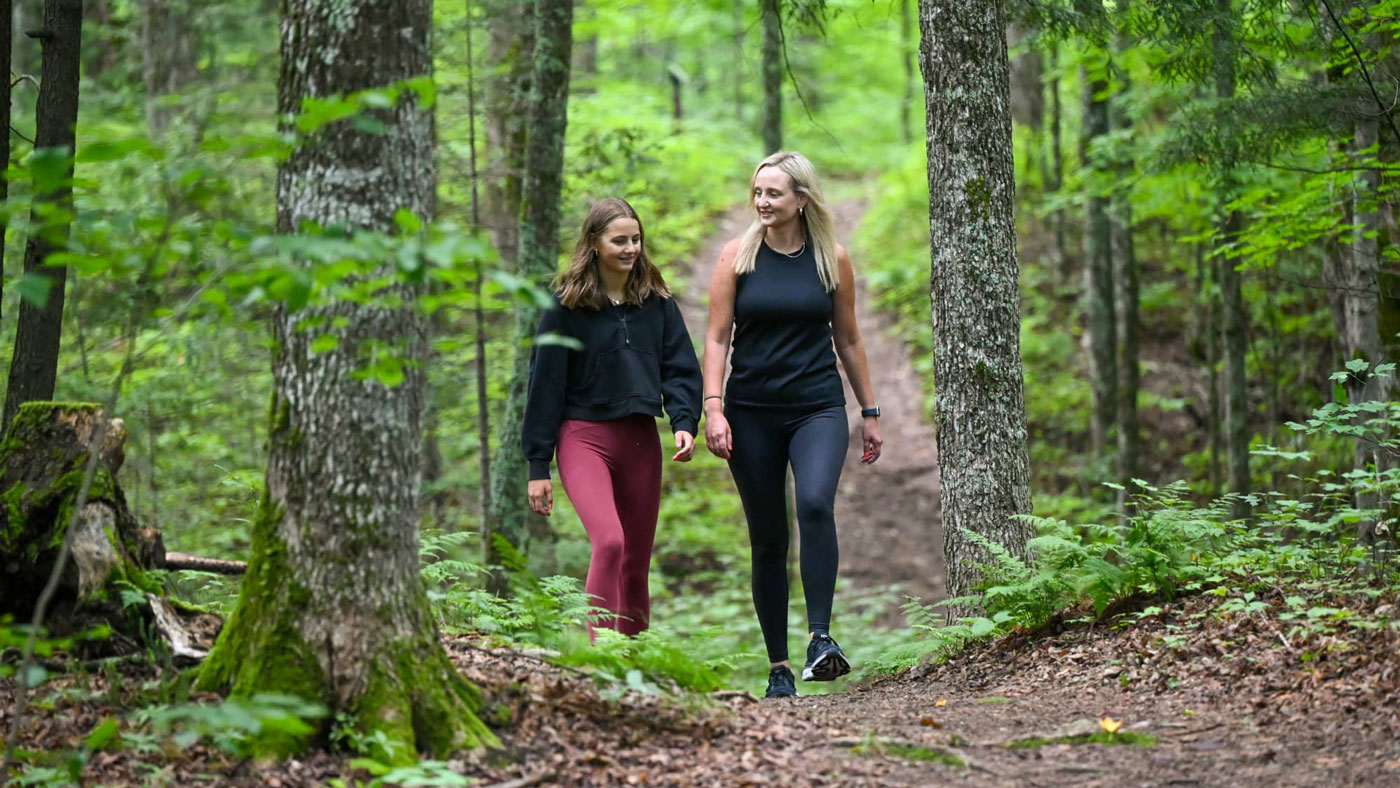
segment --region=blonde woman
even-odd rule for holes
[[[661,275],[647,256],[641,220],[630,204],[618,197],[595,202],[582,226],[571,263],[557,278],[556,305],[542,316],[538,333],[574,338],[580,347],[571,350],[558,343],[536,343],[522,428],[522,447],[529,464],[528,498],[533,512],[549,516],[554,499],[549,467],[557,452],[560,478],[588,534],[592,552],[585,589],[596,605],[611,614],[589,620],[590,639],[598,626],[634,635],[648,628],[650,616],[648,573],[660,502],[661,452],[654,418],[668,413],[677,449],[671,460],[684,463],[691,459],[699,414],[700,372],[695,353],[680,312]]]
[[[823,198],[812,163],[797,152],[778,152],[760,162],[751,181],[751,200],[757,216],[744,235],[726,245],[713,273],[703,364],[706,439],[710,452],[727,460],[744,507],[751,542],[752,594],[771,666],[766,698],[797,695],[788,655],[786,625],[788,598],[786,563],[788,540],[784,486],[788,466],[792,467],[801,540],[801,573],[807,608],[809,637],[803,680],[830,681],[850,671],[850,661],[830,634],[830,620],[839,558],[834,513],[835,494],[849,440],[843,389],[836,365],[838,356],[863,411],[863,463],[879,459],[882,443],[866,355],[855,319],[853,270],[847,251],[836,242],[833,218]],[[726,385],[723,371],[732,346],[731,371]]]

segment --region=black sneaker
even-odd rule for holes
[[[788,667],[780,665],[770,669],[770,673],[765,698],[795,697],[797,693],[793,674]]]
[[[803,680],[820,681],[831,681],[850,672],[850,664],[840,647],[828,634],[817,634],[809,642],[806,661],[802,675]]]

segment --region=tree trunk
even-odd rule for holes
[[[473,280],[473,303],[475,362],[479,474],[478,491],[480,518],[484,523],[490,508],[490,475],[489,402],[487,394],[487,373],[485,311],[483,297],[484,265],[479,258],[475,264]],[[473,231],[479,231],[481,223],[479,192],[480,182],[477,167],[476,126],[477,108],[475,86],[475,66],[473,40],[475,26],[473,22],[471,0],[466,0],[468,117],[469,127],[469,174],[471,186],[471,210]]]
[[[931,242],[931,288],[937,398],[936,413],[949,596],[956,597],[972,593],[980,579],[976,565],[993,562],[987,551],[967,538],[972,532],[1006,548],[1011,554],[1025,559],[1032,528],[1017,516],[1030,513],[1031,504],[1019,332],[1018,266],[1013,212],[1014,192],[1008,65],[1002,4],[993,0],[919,0],[922,46],[919,59],[925,87]]]
[[[530,131],[526,152],[520,232],[520,275],[544,288],[555,273],[558,262],[564,143],[566,130],[571,40],[572,1],[568,0],[537,0],[534,64],[527,121]],[[529,555],[527,536],[548,538],[547,520],[543,530],[533,530],[526,495],[527,467],[520,445],[520,431],[528,380],[529,352],[527,345],[537,326],[540,311],[528,302],[517,301],[514,334],[515,358],[507,402],[499,424],[496,454],[492,464],[491,514],[486,529],[488,563],[495,566],[502,562],[497,536]],[[503,578],[497,573],[493,586],[499,592],[504,590]],[[552,543],[538,545],[552,552]]]
[[[535,36],[534,3],[517,0],[484,0],[483,5],[488,21],[488,77],[485,87],[486,108],[487,178],[485,186],[485,213],[500,257],[508,265],[515,265],[519,259],[521,186],[527,136],[526,124]]]
[[[11,67],[13,6],[12,0],[0,0],[0,61],[5,66],[4,74],[12,73]],[[10,79],[0,80],[0,110],[3,114],[4,129],[3,150],[0,154],[0,172],[7,172],[10,163],[11,151],[9,130],[12,124]],[[5,252],[3,240],[7,234],[8,224],[8,213],[5,209],[0,211],[0,304],[4,303],[3,289]],[[6,208],[8,199],[8,179],[0,177],[0,208]]]
[[[1062,135],[1063,115],[1060,86],[1059,56],[1058,41],[1049,44],[1049,62],[1052,75],[1050,82],[1051,175],[1047,191],[1056,196],[1062,188],[1064,168]],[[1062,281],[1069,282],[1072,276],[1072,260],[1067,250],[1066,231],[1066,213],[1064,207],[1056,207],[1052,216],[1054,243],[1054,263]]]
[[[274,311],[274,384],[265,493],[253,529],[249,567],[235,611],[200,673],[199,687],[241,696],[276,691],[324,703],[331,712],[314,736],[320,742],[337,716],[362,732],[381,731],[386,738],[371,745],[380,760],[410,761],[419,749],[439,755],[494,739],[474,714],[480,700],[476,690],[457,673],[441,645],[418,568],[418,519],[425,389],[425,319],[415,303],[419,287],[401,282],[385,286],[383,303],[341,300],[293,311],[282,305]],[[433,116],[411,90],[392,108],[372,111],[381,133],[362,132],[347,120],[329,125],[301,144],[277,169],[277,231],[293,234],[306,223],[385,233],[396,233],[395,213],[404,209],[427,221],[433,216],[435,185]],[[316,0],[283,0],[279,116],[293,118],[307,98],[327,98],[431,74],[431,1],[412,0],[386,5],[361,0],[327,5]],[[393,353],[403,364],[403,379],[394,385],[359,375],[373,350]],[[308,742],[283,738],[259,743],[270,749],[297,750]],[[313,351],[313,339],[327,331],[339,341],[335,349]],[[370,275],[397,281],[396,267],[388,262]],[[315,321],[314,332],[300,326]]]
[[[159,590],[159,583],[145,576],[144,571],[160,566],[165,553],[158,533],[140,528],[116,479],[124,457],[125,430],[120,419],[113,419],[108,428],[100,428],[106,417],[98,405],[31,402],[24,405],[6,433],[0,455],[0,488],[5,491],[0,521],[0,612],[27,621],[51,572],[67,529],[74,528],[72,557],[46,622],[55,635],[64,636],[103,622],[120,629],[125,616],[114,581],[150,590]],[[97,432],[104,433],[97,469],[83,510],[75,517],[73,512]]]
[[[1238,255],[1234,251],[1237,238],[1242,229],[1243,218],[1237,210],[1225,210],[1219,238],[1219,282],[1221,290],[1224,368],[1225,429],[1229,491],[1243,496],[1249,493],[1251,485],[1249,462],[1250,433],[1246,375],[1247,317],[1242,297]],[[1230,25],[1234,19],[1230,0],[1216,0],[1217,19],[1213,33],[1216,62],[1216,96],[1220,99],[1234,99],[1236,91],[1235,55]],[[1223,207],[1235,198],[1234,162],[1224,162],[1218,199]],[[1241,498],[1234,503],[1232,515],[1237,518],[1248,517],[1249,503]]]
[[[1081,159],[1090,173],[1087,185],[1085,228],[1085,274],[1084,298],[1086,321],[1085,339],[1092,403],[1091,437],[1095,459],[1102,464],[1107,460],[1109,438],[1117,417],[1117,397],[1115,291],[1113,277],[1112,230],[1108,212],[1107,186],[1112,174],[1106,155],[1094,148],[1109,132],[1107,81],[1101,60],[1084,71],[1084,131],[1081,140]]]
[[[780,0],[759,0],[763,35],[762,54],[762,72],[764,91],[763,115],[761,132],[766,155],[782,150],[782,44]]]
[[[904,91],[900,106],[900,128],[903,142],[908,145],[914,141],[913,130],[911,123],[912,110],[915,99],[915,61],[917,53],[912,37],[913,25],[910,10],[910,0],[900,0],[900,22],[901,60],[904,70]]]
[[[1346,317],[1344,335],[1348,359],[1364,359],[1373,367],[1385,360],[1379,329],[1380,293],[1378,274],[1380,261],[1378,246],[1379,226],[1380,174],[1377,169],[1362,169],[1357,172],[1353,185],[1353,217],[1355,225],[1344,301]],[[1356,161],[1378,159],[1379,123],[1374,117],[1363,117],[1354,123],[1354,155]],[[1378,401],[1387,398],[1385,378],[1367,374],[1361,385],[1352,387],[1352,401]],[[1384,471],[1384,465],[1367,440],[1357,439],[1355,447],[1355,468]],[[1358,525],[1358,536],[1368,544],[1375,540],[1375,518],[1364,518]],[[1357,508],[1376,509],[1380,502],[1376,492],[1364,492],[1357,495]]]
[[[1138,263],[1135,254],[1132,203],[1132,187],[1135,164],[1130,153],[1122,152],[1114,158],[1115,186],[1110,205],[1111,240],[1115,294],[1117,396],[1116,411],[1117,453],[1117,482],[1126,489],[1119,491],[1119,506],[1123,507],[1138,469],[1139,438],[1138,399],[1140,379],[1139,356],[1139,298]],[[1125,107],[1133,85],[1124,65],[1120,61],[1117,65],[1120,76],[1121,87],[1112,104],[1113,124],[1120,131],[1131,132],[1132,120]],[[1131,46],[1124,29],[1128,20],[1129,0],[1118,0],[1119,27],[1115,42],[1115,53],[1120,55]]]
[[[732,0],[732,25],[731,38],[734,48],[734,55],[733,66],[729,69],[732,76],[732,98],[734,115],[736,122],[743,123],[743,93],[744,75],[743,70],[736,65],[742,63],[745,55],[744,46],[745,33],[744,28],[744,16],[743,12],[744,0]]]
[[[40,277],[48,289],[42,305],[21,299],[1,428],[8,426],[22,402],[53,399],[60,346],[67,267],[46,265],[47,257],[66,246],[71,225],[73,156],[78,112],[82,0],[45,0],[42,34],[42,77],[36,109],[35,155],[56,155],[70,158],[63,178],[43,193],[36,188],[23,266],[25,276]]]
[[[1221,494],[1221,465],[1223,441],[1221,426],[1221,406],[1219,369],[1220,349],[1218,278],[1214,272],[1214,266],[1207,263],[1205,245],[1196,244],[1197,286],[1197,303],[1200,329],[1197,336],[1201,346],[1201,360],[1207,374],[1206,411],[1208,466],[1207,480],[1209,497],[1214,498]]]
[[[146,93],[146,116],[151,137],[162,139],[176,111],[168,99],[195,81],[198,67],[197,37],[190,0],[140,0],[141,26],[142,72]]]

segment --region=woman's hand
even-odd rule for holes
[[[691,460],[695,445],[694,435],[686,431],[677,431],[675,434],[675,443],[678,450],[671,459],[677,462],[687,462]]]
[[[528,494],[530,506],[535,513],[546,516],[550,516],[553,504],[552,489],[552,483],[548,478],[528,481]]]
[[[716,406],[706,412],[705,419],[706,445],[710,452],[716,456],[726,460],[730,458],[733,447],[733,442],[729,424],[720,407]]]
[[[864,465],[873,463],[880,458],[883,441],[881,436],[877,417],[865,417],[863,421],[863,455],[861,461]]]

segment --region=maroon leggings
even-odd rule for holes
[[[644,414],[611,421],[563,420],[557,444],[559,475],[564,488],[579,515],[590,541],[592,553],[585,589],[595,605],[613,613],[590,621],[590,638],[595,627],[614,629],[624,634],[636,634],[648,629],[650,610],[648,575],[659,507],[662,456],[655,419]]]

